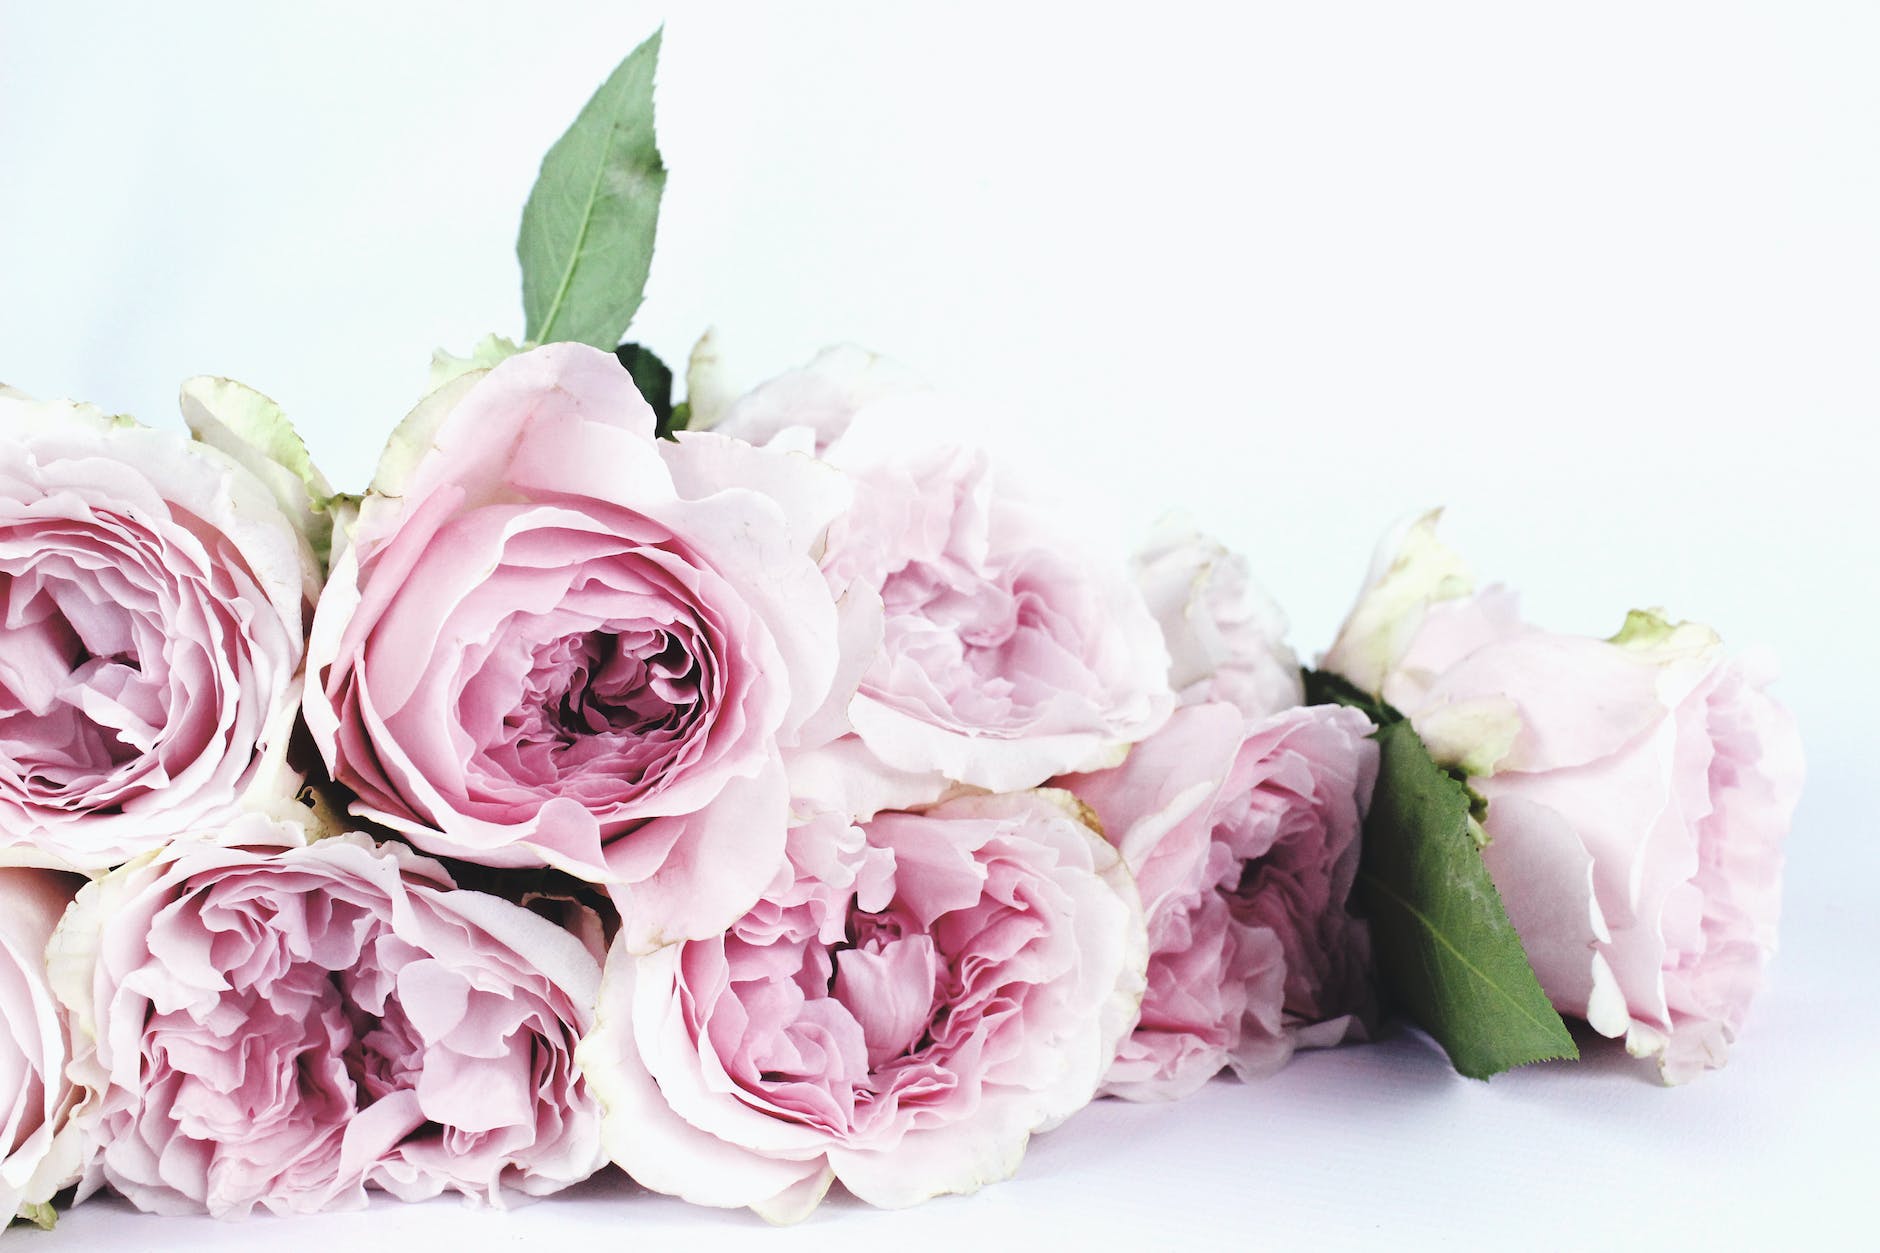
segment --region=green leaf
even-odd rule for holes
[[[1458,772],[1438,765],[1410,723],[1392,706],[1330,671],[1309,671],[1303,676],[1308,703],[1334,703],[1358,708],[1379,725],[1380,771],[1365,829],[1356,897],[1371,921],[1382,989],[1442,1045],[1461,1074],[1480,1079],[1529,1062],[1579,1056],[1567,1029],[1541,989],[1482,858],[1486,804]]]
[[[611,350],[619,343],[641,302],[653,253],[658,210],[666,173],[656,146],[652,92],[662,33],[657,31],[627,57],[587,103],[568,130],[547,152],[523,213],[517,249],[522,271],[527,340],[537,343],[576,341]]]
[[[635,387],[653,410],[657,420],[657,436],[668,439],[673,431],[672,372],[650,349],[636,343],[622,344],[614,353],[631,377]]]
[[[1307,670],[1302,673],[1307,705],[1336,704],[1357,708],[1378,725],[1402,720],[1401,713],[1378,697],[1374,697],[1339,674],[1324,670]]]
[[[1383,987],[1442,1046],[1461,1075],[1483,1079],[1510,1068],[1542,1060],[1579,1056],[1561,1016],[1553,1009],[1532,970],[1478,849],[1470,789],[1434,762],[1408,720],[1387,721],[1375,735],[1381,750],[1379,777],[1364,832],[1357,896],[1369,919]]]

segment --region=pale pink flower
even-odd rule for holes
[[[875,404],[897,404],[907,398],[930,395],[927,386],[906,368],[855,345],[843,344],[825,349],[803,367],[786,372],[723,404],[721,413],[694,400],[693,427],[704,427],[758,445],[804,433],[819,456],[842,438],[859,414]],[[695,351],[687,382],[691,397],[711,396],[717,383],[715,352],[709,334]]]
[[[1285,640],[1287,621],[1279,607],[1254,580],[1246,558],[1203,536],[1168,525],[1137,555],[1134,565],[1138,584],[1160,627],[1171,658],[1170,682],[1185,705],[1217,700],[1236,705],[1248,719],[1259,720],[1304,702],[1301,664]]]
[[[836,815],[814,816],[791,829],[789,868],[725,935],[636,956],[617,945],[606,964],[598,1028],[581,1046],[580,1064],[607,1110],[606,1139],[611,1156],[642,1184],[704,1205],[752,1207],[776,1222],[807,1215],[835,1180],[869,1204],[897,1207],[1006,1178],[1016,1169],[1030,1134],[1064,1119],[1090,1099],[1136,1014],[1146,956],[1140,905],[1119,856],[1084,824],[1074,800],[1060,791],[959,799],[918,814],[885,812],[858,829]]]
[[[1461,768],[1486,803],[1484,858],[1543,987],[1556,1007],[1658,1062],[1666,1081],[1679,1082],[1725,1062],[1775,945],[1784,840],[1800,790],[1804,763],[1793,719],[1765,691],[1774,669],[1764,657],[1727,658],[1714,631],[1692,623],[1674,625],[1654,613],[1633,613],[1618,636],[1604,640],[1545,631],[1521,621],[1512,595],[1499,587],[1474,594],[1465,566],[1434,538],[1434,515],[1416,521],[1381,549],[1371,580],[1327,661],[1404,712],[1440,762]]]
[[[544,1195],[586,1178],[601,1165],[598,1109],[573,1067],[574,1043],[590,1024],[599,971],[596,955],[574,934],[507,900],[455,888],[442,867],[397,845],[376,846],[361,836],[333,836],[302,847],[279,847],[301,836],[258,814],[240,820],[220,844],[188,843],[126,865],[83,890],[53,942],[52,980],[71,1018],[75,1051],[70,1073],[84,1097],[71,1125],[88,1151],[90,1172],[146,1211],[239,1217],[258,1205],[279,1214],[363,1206],[369,1186],[415,1201],[449,1190],[496,1205],[509,1194]]]
[[[0,868],[0,1024],[0,1125],[0,1227],[27,1206],[44,1206],[58,1190],[77,1180],[78,1163],[74,1154],[60,1151],[57,1139],[75,1099],[65,1072],[69,1046],[64,1016],[52,991],[47,973],[46,950],[56,925],[83,881],[76,876],[36,869]]]
[[[358,794],[355,812],[400,831],[425,850],[496,866],[549,865],[611,886],[621,903],[635,948],[716,933],[748,907],[781,865],[787,797],[780,752],[829,701],[837,659],[836,607],[811,555],[849,495],[841,474],[806,457],[703,432],[657,442],[653,415],[610,353],[556,343],[452,380],[425,402],[396,434],[318,611],[311,644],[306,719],[336,779]]]
[[[1204,703],[1181,709],[1117,769],[1058,780],[1092,807],[1135,875],[1147,915],[1151,956],[1141,1022],[1122,1046],[1104,1091],[1136,1100],[1173,1099],[1188,1095],[1227,1066],[1245,1079],[1267,1074],[1284,1064],[1295,1047],[1333,1045],[1361,1026],[1373,1007],[1367,930],[1349,909],[1358,866],[1361,824],[1376,777],[1378,755],[1370,721],[1355,710],[1327,706],[1297,707],[1250,725],[1231,704]]]
[[[870,458],[843,444],[835,457],[856,475],[856,505],[832,525],[822,566],[831,586],[845,601],[869,604],[880,613],[879,646],[868,650],[848,713],[853,732],[887,768],[996,791],[1030,788],[1061,772],[1109,766],[1164,721],[1174,704],[1167,680],[1168,658],[1155,621],[1122,566],[1089,551],[1071,522],[998,478],[984,453],[945,447],[906,457]]]
[[[321,572],[302,517],[290,516],[271,487],[237,456],[177,432],[155,430],[66,401],[39,403],[0,387],[0,862],[100,870],[291,794],[297,785],[282,765],[299,698],[306,616],[319,592]],[[238,389],[220,380],[199,380],[184,392],[185,406],[204,436],[226,434],[209,407]]]

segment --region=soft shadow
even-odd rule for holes
[[[1651,1061],[1632,1057],[1625,1049],[1623,1041],[1602,1036],[1579,1020],[1568,1020],[1567,1025],[1580,1054],[1579,1061],[1561,1060],[1531,1064],[1495,1077],[1494,1084],[1522,1096],[1551,1092],[1563,1077],[1582,1087],[1596,1083],[1608,1088],[1638,1085],[1653,1088],[1664,1087],[1657,1065]]]

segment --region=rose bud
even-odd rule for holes
[[[1435,539],[1433,513],[1415,521],[1381,547],[1372,575],[1325,664],[1407,715],[1437,761],[1461,770],[1486,803],[1484,859],[1541,984],[1557,1009],[1625,1042],[1633,1055],[1656,1058],[1665,1080],[1677,1083],[1725,1062],[1775,944],[1784,838],[1802,785],[1802,753],[1792,718],[1765,692],[1773,669],[1762,657],[1731,659],[1709,628],[1635,612],[1618,635],[1605,640],[1550,632],[1521,621],[1512,593],[1498,587],[1477,593],[1462,561]]]

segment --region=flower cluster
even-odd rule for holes
[[[169,435],[81,408],[0,397],[5,770],[0,971],[16,1086],[0,1170],[0,1204],[37,1218],[60,1190],[109,1188],[151,1212],[294,1213],[454,1191],[490,1204],[565,1188],[612,1161],[649,1189],[795,1221],[836,1185],[879,1206],[974,1189],[1014,1172],[1028,1140],[1104,1093],[1141,1101],[1189,1097],[1226,1069],[1248,1079],[1377,1027],[1380,996],[1360,892],[1366,815],[1380,781],[1376,710],[1401,718],[1482,800],[1483,857],[1548,999],[1683,1078],[1723,1059],[1773,941],[1778,848],[1800,777],[1793,732],[1754,664],[1724,660],[1710,632],[1637,614],[1611,642],[1562,637],[1522,624],[1505,592],[1477,594],[1426,518],[1388,547],[1324,666],[1379,703],[1310,704],[1282,619],[1235,553],[1172,529],[1128,564],[1087,548],[1077,519],[972,448],[917,446],[945,402],[853,349],[829,353],[670,436],[613,353],[554,343],[449,378],[400,425],[364,498],[334,497],[265,399],[220,380],[186,388],[194,436]]]
[[[706,336],[676,405],[667,367],[624,336],[645,280],[664,169],[650,138],[656,35],[632,54],[548,155],[519,240],[529,344],[487,339],[468,360],[438,354],[431,391],[393,432],[367,492],[335,494],[271,400],[225,378],[184,384],[185,435],[0,388],[0,1160],[0,1218],[42,1222],[104,1187],[151,1213],[290,1214],[455,1193],[492,1207],[557,1192],[614,1163],[649,1190],[795,1222],[836,1186],[881,1207],[974,1190],[1017,1171],[1028,1142],[1101,1096],[1168,1101],[1274,1072],[1299,1050],[1370,1038],[1395,1004],[1474,1075],[1574,1053],[1562,1014],[1617,1038],[1678,1082],[1725,1061],[1774,944],[1782,844],[1801,784],[1800,746],[1762,658],[1729,659],[1709,629],[1637,612],[1607,641],[1559,635],[1522,622],[1505,590],[1481,591],[1424,517],[1388,541],[1334,646],[1307,672],[1242,555],[1174,526],[1129,561],[1092,545],[1091,500],[1053,500],[985,450],[948,443],[949,401],[871,353],[842,347],[738,397]]]
[[[732,405],[717,428],[657,439],[655,414],[611,354],[561,343],[450,381],[402,426],[338,558],[311,632],[306,720],[331,778],[355,797],[352,813],[438,856],[569,874],[607,893],[620,919],[580,1066],[603,1107],[609,1155],[649,1188],[797,1218],[836,1181],[881,1205],[974,1188],[1014,1170],[1027,1138],[1115,1085],[1119,1054],[1159,1053],[1185,1031],[1179,1083],[1190,1089],[1245,1054],[1275,1065],[1291,1041],[1333,1043],[1368,1005],[1362,926],[1348,911],[1361,813],[1376,771],[1361,713],[1300,707],[1295,665],[1274,631],[1223,624],[1213,661],[1225,691],[1261,668],[1283,672],[1270,713],[1173,691],[1163,625],[1234,610],[1147,593],[1124,563],[1086,550],[1073,522],[1001,477],[983,452],[952,447],[876,453],[938,399],[914,386],[838,387],[844,354],[829,355]],[[1185,819],[1204,851],[1122,834],[1152,802],[1121,775],[1138,753],[1189,755],[1212,789]]]

